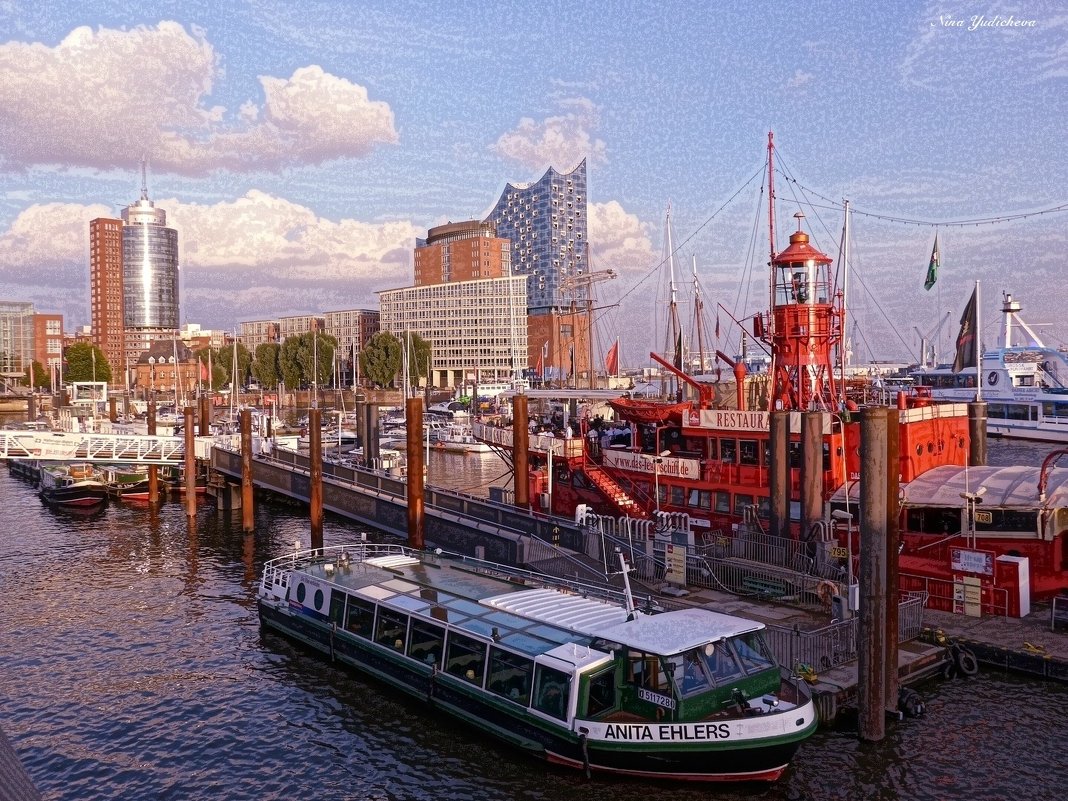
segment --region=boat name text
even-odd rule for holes
[[[633,724],[607,724],[603,734],[603,740],[628,741],[634,742],[645,741],[711,741],[728,739],[731,735],[730,726],[726,723],[702,723],[698,724],[659,724],[655,725]]]
[[[700,427],[744,431],[767,431],[769,427],[769,417],[767,412],[759,411],[715,410],[702,409],[700,413]]]

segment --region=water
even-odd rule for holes
[[[40,503],[31,487],[0,469],[0,496],[6,524],[0,537],[0,587],[6,606],[0,627],[0,723],[48,801],[123,799],[453,799],[554,801],[566,797],[628,801],[653,797],[790,800],[1061,798],[1063,717],[1068,688],[990,672],[969,681],[932,682],[921,689],[928,703],[927,717],[888,725],[888,738],[878,745],[861,744],[849,728],[822,730],[803,746],[788,774],[774,786],[710,788],[585,779],[581,775],[547,767],[380,685],[351,675],[273,635],[261,635],[255,613],[255,586],[263,562],[309,537],[306,514],[297,507],[259,504],[254,535],[242,535],[239,522],[202,505],[191,532],[180,504],[168,503],[157,513],[116,504],[95,515],[77,516],[52,511]],[[443,469],[471,485],[493,477],[490,459],[441,454]],[[327,545],[351,540],[355,528],[328,515],[324,535]]]

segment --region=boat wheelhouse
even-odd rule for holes
[[[102,505],[107,501],[108,495],[106,486],[97,476],[91,464],[81,463],[72,464],[56,463],[42,463],[39,481],[39,496],[51,506],[90,508]]]
[[[621,598],[597,597],[603,588],[564,586],[557,580],[463,557],[414,551],[404,547],[362,543],[287,554],[266,563],[258,597],[260,623],[410,694],[509,743],[554,763],[597,773],[694,781],[770,781],[779,777],[802,742],[816,730],[817,715],[806,683],[777,665],[764,639],[762,623],[698,608],[656,613],[635,609],[628,591]]]

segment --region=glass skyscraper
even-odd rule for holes
[[[580,284],[576,291],[562,292],[561,285],[568,277],[583,275],[588,269],[586,163],[584,159],[571,172],[561,173],[550,167],[540,180],[531,184],[507,184],[498,202],[485,221],[494,225],[497,237],[510,239],[512,248],[511,275],[526,275],[528,311],[530,315],[542,315],[566,309],[572,300],[585,299],[585,290]]]
[[[176,330],[179,326],[179,286],[178,241],[176,229],[166,227],[166,211],[155,208],[143,188],[140,200],[122,210],[123,282],[123,302],[124,324],[127,329]]]

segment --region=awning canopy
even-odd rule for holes
[[[978,493],[983,490],[982,505],[1000,508],[1029,509],[1041,509],[1038,488],[1041,471],[1039,467],[1014,466],[1008,467],[988,466],[980,467],[942,466],[928,471],[902,487],[902,507],[935,507],[962,508],[967,504],[961,493]],[[1049,471],[1046,489],[1046,508],[1068,507],[1068,469],[1060,468]],[[859,502],[861,481],[848,483],[839,488],[831,498],[831,503]]]

